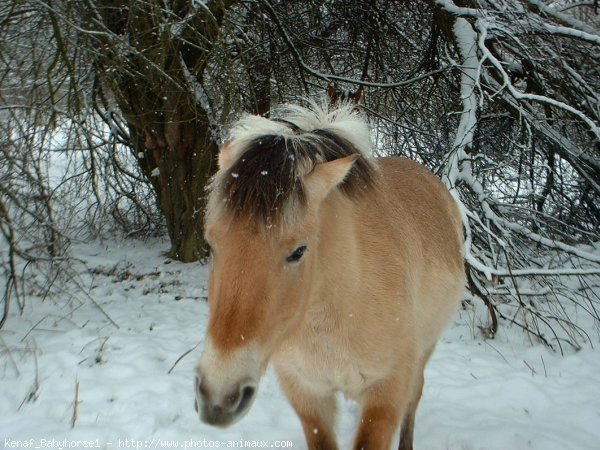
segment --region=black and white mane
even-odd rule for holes
[[[221,166],[211,185],[211,195],[209,201],[209,211],[219,205],[227,212],[237,217],[248,217],[259,223],[275,223],[281,220],[286,210],[303,206],[307,203],[303,179],[317,164],[356,154],[360,156],[339,189],[351,198],[357,198],[373,186],[376,164],[372,156],[367,122],[354,110],[355,104],[344,104],[334,109],[313,104],[308,108],[292,105],[286,105],[274,110],[272,119],[250,115],[245,115],[232,125],[226,147],[227,163]]]

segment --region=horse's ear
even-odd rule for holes
[[[305,177],[304,182],[307,191],[309,202],[316,204],[320,203],[331,191],[343,181],[351,169],[354,163],[359,156],[357,153],[349,156],[316,165],[314,169]]]
[[[335,105],[337,102],[338,97],[338,93],[333,83],[330,83],[327,88],[326,92],[329,99],[330,105]]]
[[[229,141],[225,141],[221,147],[218,154],[218,162],[219,170],[227,169],[233,164],[234,160],[233,153],[229,145]]]
[[[363,92],[363,85],[359,86],[357,90],[353,93],[352,97],[355,104],[358,104],[362,96]]]

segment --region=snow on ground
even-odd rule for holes
[[[241,440],[265,441],[268,446],[283,445],[306,449],[299,421],[281,393],[272,372],[268,372],[259,389],[259,396],[247,417],[226,431],[201,425],[193,408],[193,368],[199,358],[208,313],[205,295],[206,268],[198,264],[184,264],[170,261],[162,254],[168,243],[153,240],[145,242],[99,242],[77,245],[73,253],[82,261],[73,266],[84,289],[44,299],[29,297],[22,317],[15,311],[0,334],[0,448],[32,443],[39,448],[58,448],[76,440],[92,440],[101,448],[152,448],[239,445]],[[600,448],[600,351],[589,348],[562,357],[541,346],[525,346],[519,332],[504,325],[495,340],[485,341],[477,334],[470,311],[460,311],[440,342],[426,371],[426,384],[416,423],[415,449],[579,450]],[[341,399],[338,433],[341,448],[349,448],[359,412],[356,405]],[[77,414],[74,429],[72,424],[77,379],[79,383]],[[172,369],[178,358],[191,348],[195,348]]]

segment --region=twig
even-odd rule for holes
[[[491,320],[491,324],[485,327],[480,327],[480,329],[486,338],[494,338],[497,332],[498,326],[498,322],[495,307],[489,296],[484,293],[476,283],[471,271],[471,266],[467,262],[465,265],[465,270],[467,277],[469,288],[473,295],[479,297],[484,303],[488,310],[489,316]]]
[[[102,355],[106,343],[110,337],[108,336],[103,336],[94,339],[83,346],[79,353],[80,354],[84,351],[87,346],[99,340],[102,340],[102,342],[96,353],[94,360],[95,363],[101,363],[102,361]],[[78,364],[80,364],[87,360],[87,358],[85,358]]]
[[[79,393],[79,380],[77,376],[76,375],[75,390],[75,396],[73,410],[73,414],[71,424],[71,429],[75,428],[76,423],[78,415]]]
[[[35,349],[30,349],[28,344],[28,349],[32,352],[34,356],[35,370],[35,375],[33,389],[29,391],[29,392],[26,396],[21,403],[18,408],[19,412],[25,402],[31,402],[36,400],[39,396],[40,391],[39,378],[39,370],[37,356]]]
[[[84,293],[89,300],[94,304],[109,321],[118,329],[120,329],[120,327],[106,312],[88,293]]]
[[[11,293],[13,285],[13,279],[10,275],[7,280],[5,291],[3,298],[4,302],[3,314],[0,320],[0,330],[8,318],[10,310]]]
[[[508,361],[502,354],[499,350],[492,345],[486,340],[484,340],[484,343],[489,346],[499,355],[500,355],[503,360],[508,364],[509,364]]]
[[[524,364],[531,370],[532,374],[532,376],[537,373],[532,366],[528,364],[526,360],[523,360]]]
[[[45,315],[34,325],[33,325],[27,333],[21,338],[20,342],[22,342],[28,337],[31,332],[35,330],[38,325],[47,318],[50,316],[46,315]]]
[[[194,350],[200,345],[200,342],[193,347],[185,352],[177,359],[173,365],[169,370],[167,373],[167,374],[171,374],[171,373],[178,363],[186,356]]]
[[[35,330],[42,330],[37,328],[40,323],[47,319],[51,317],[55,317],[59,319],[55,323],[56,326],[60,321],[65,320],[71,322],[74,326],[78,325],[66,316],[71,314],[83,305],[83,303],[73,309],[68,313],[62,316],[58,316],[53,314],[48,314],[44,316],[30,328],[28,332],[21,338],[20,342],[22,342]],[[43,331],[48,331],[55,332],[58,330],[49,330],[43,329]]]
[[[93,303],[100,311],[110,322],[115,328],[120,329],[120,327],[108,314],[93,298],[81,285],[78,281],[73,278],[71,278],[81,289],[81,290],[87,299]],[[91,290],[91,285],[90,288]]]
[[[3,345],[6,348],[9,359],[12,363],[14,367],[17,374],[17,377],[20,377],[21,374],[16,363],[16,362],[13,357],[12,354],[11,350],[5,342],[1,334],[0,336],[0,341]]]
[[[540,356],[544,370],[545,379],[546,378],[548,377],[546,369],[545,363],[543,359],[543,357],[541,354]]]

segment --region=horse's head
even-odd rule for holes
[[[248,138],[234,136],[221,150],[219,157],[220,169],[214,179],[209,197],[205,226],[205,237],[211,248],[211,262],[208,284],[208,297],[210,312],[204,352],[197,368],[196,385],[196,404],[201,420],[212,425],[227,426],[244,416],[253,402],[259,381],[273,352],[289,337],[303,320],[310,295],[313,278],[319,263],[319,212],[324,199],[339,185],[349,185],[352,177],[364,190],[371,166],[368,160],[359,156],[357,148],[342,137],[326,131],[317,132],[298,138],[297,130],[281,123],[267,122],[275,128],[272,133]]]

